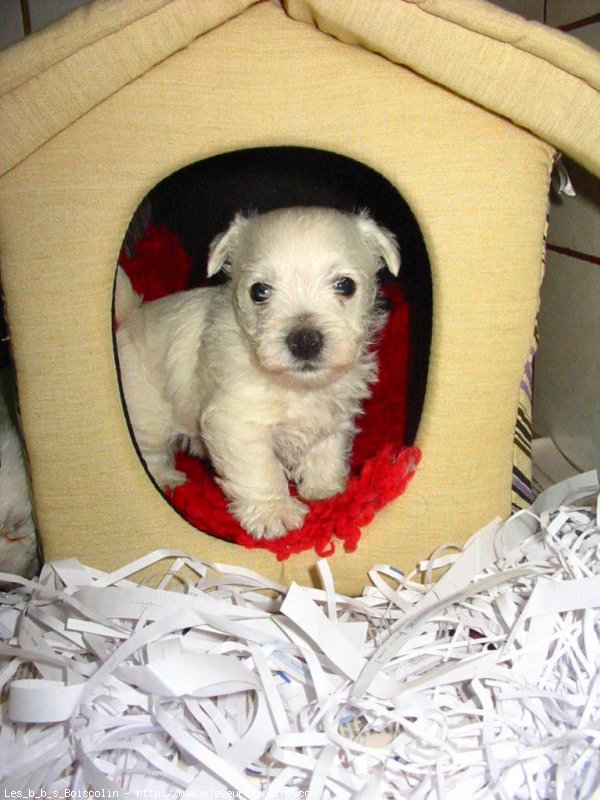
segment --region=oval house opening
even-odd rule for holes
[[[343,540],[344,519],[352,516],[351,508],[370,505],[366,492],[373,492],[373,473],[379,486],[386,483],[385,462],[394,463],[414,443],[425,398],[432,324],[432,287],[430,265],[420,226],[408,204],[390,181],[364,164],[337,153],[301,147],[267,147],[230,152],[194,163],[165,178],[149,192],[133,217],[122,246],[116,290],[115,349],[125,414],[142,463],[175,510],[200,531],[244,545],[268,547],[282,557],[312,546],[323,556],[329,553],[319,545],[319,530],[324,526],[339,526]],[[152,414],[162,413],[153,400],[153,392],[131,375],[136,371],[161,373],[175,368],[162,362],[159,346],[126,346],[123,330],[132,323],[118,319],[142,304],[153,323],[168,330],[162,316],[175,313],[173,295],[202,287],[219,287],[232,280],[229,242],[237,243],[241,235],[230,227],[235,217],[252,218],[289,207],[296,212],[303,207],[333,209],[353,219],[370,219],[358,228],[378,259],[376,312],[387,321],[369,348],[376,356],[378,380],[371,380],[355,420],[357,429],[348,458],[348,488],[334,497],[310,500],[303,524],[282,537],[250,535],[232,509],[230,484],[239,479],[222,474],[227,458],[212,441],[202,441],[202,430],[173,431],[173,468],[180,478],[176,486],[165,485],[156,438],[145,434],[135,420],[146,413],[151,433],[161,426],[159,420],[152,424]],[[306,323],[287,336],[287,357],[301,363],[303,372],[315,371],[323,357],[323,334]],[[257,275],[244,298],[260,321],[271,313],[269,297],[274,288]],[[330,283],[340,308],[349,309],[361,287],[342,268]],[[180,391],[176,374],[197,369],[189,350],[182,347],[174,376],[157,389],[158,394]],[[295,503],[302,491],[302,475],[286,462],[284,469]],[[389,233],[397,240],[401,264],[397,276],[389,262]],[[394,498],[378,491],[373,510]],[[133,351],[148,363],[132,365]],[[123,302],[123,276],[130,292]],[[210,244],[227,231],[218,247]],[[350,536],[345,541],[346,549],[354,549]],[[270,229],[266,225],[259,236],[268,237]],[[168,296],[168,302],[145,305]],[[130,334],[148,340],[147,332]],[[315,297],[315,304],[324,305],[323,297]],[[172,325],[168,335],[176,338]]]

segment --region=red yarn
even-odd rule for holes
[[[227,500],[214,479],[210,464],[182,452],[176,456],[177,468],[187,473],[188,481],[169,495],[169,501],[190,524],[211,535],[251,548],[265,548],[276,554],[278,560],[285,560],[292,554],[313,548],[320,557],[331,556],[335,550],[335,539],[342,540],[345,551],[352,552],[357,548],[362,528],[372,520],[376,512],[403,493],[420,459],[420,450],[404,445],[409,346],[409,307],[398,284],[390,281],[383,289],[393,307],[378,346],[379,380],[372,388],[372,395],[365,403],[353,449],[350,478],[345,492],[331,499],[310,503],[310,511],[302,528],[276,541],[258,541],[245,532],[227,510]],[[120,263],[129,276],[135,289],[148,301],[185,288],[192,263],[175,237],[163,227],[150,224],[144,239],[140,240],[132,257],[121,254]]]
[[[178,240],[165,226],[150,223],[143,238],[137,241],[135,253],[129,257],[123,248],[118,262],[130,279],[133,287],[146,303],[186,288],[191,267],[191,261]]]

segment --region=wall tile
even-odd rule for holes
[[[564,158],[564,162],[576,192],[576,198],[563,195],[552,198],[549,221],[548,241],[552,244],[600,257],[600,181],[574,162]]]
[[[513,13],[519,14],[527,19],[543,22],[544,0],[493,0],[494,5],[500,6],[502,8]]]
[[[535,365],[534,401],[533,416],[536,434],[550,436],[568,460],[580,470],[592,469],[600,464],[600,321],[597,302],[600,298],[600,267],[549,252],[539,318],[540,343]]]
[[[570,32],[570,34],[586,44],[600,51],[600,22],[597,23],[578,28]]]
[[[600,13],[600,0],[548,0],[547,5],[547,16],[546,20],[547,24],[555,27],[577,21],[591,16]]]
[[[29,4],[31,20],[32,30],[36,31],[44,27],[77,8],[84,5],[88,4],[91,0],[52,0],[52,3],[47,0],[29,0]]]
[[[23,37],[23,30],[21,10],[19,0],[0,0],[0,50],[4,49],[18,41]]]

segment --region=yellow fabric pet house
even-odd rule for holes
[[[563,151],[600,177],[600,57],[577,41],[476,0],[283,0],[98,0],[0,55],[0,232],[1,276],[18,384],[23,429],[31,470],[35,510],[46,559],[75,556],[106,570],[155,548],[174,547],[220,563],[242,564],[282,581],[313,581],[314,549],[279,560],[265,550],[245,548],[207,535],[185,520],[152,484],[134,447],[121,397],[113,338],[113,291],[117,259],[134,213],[151,189],[189,165],[213,164],[222,156],[249,166],[245,153],[259,153],[263,163],[288,165],[281,153],[314,154],[331,167],[340,158],[362,166],[396,190],[416,221],[427,253],[431,299],[424,399],[415,431],[421,460],[405,492],[377,511],[353,553],[338,547],[330,559],[338,590],[349,594],[363,586],[366,568],[384,562],[408,569],[445,540],[460,541],[494,516],[510,512],[513,441],[521,378],[533,337],[542,271],[549,179],[557,151]],[[212,207],[210,171],[201,169],[204,182],[194,190],[206,208]]]

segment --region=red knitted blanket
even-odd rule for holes
[[[372,396],[364,403],[364,413],[358,421],[360,429],[354,443],[349,484],[343,494],[327,500],[310,503],[310,511],[302,528],[276,541],[257,541],[246,533],[227,510],[227,501],[214,479],[210,464],[182,452],[177,455],[177,468],[187,473],[188,481],[168,496],[169,501],[189,523],[205,533],[251,548],[264,548],[274,552],[280,561],[292,554],[313,548],[321,558],[334,553],[336,539],[341,540],[346,551],[355,551],[363,528],[372,520],[376,512],[403,493],[421,457],[417,447],[404,445],[409,348],[409,307],[397,282],[389,281],[382,289],[393,305],[386,327],[377,346],[379,366],[379,382],[372,387]],[[136,291],[147,301],[186,288],[191,263],[176,237],[163,227],[150,224],[143,239],[137,242],[136,251],[132,256],[121,253],[120,263],[129,276]]]

